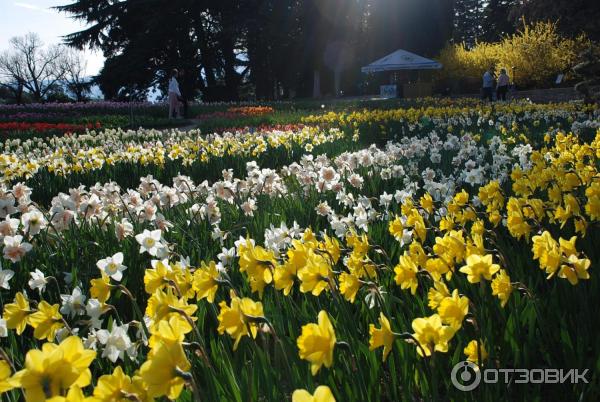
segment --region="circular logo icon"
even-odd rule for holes
[[[461,361],[454,366],[451,372],[451,380],[453,385],[458,389],[465,392],[471,391],[475,389],[479,384],[481,380],[481,373],[478,366],[474,363],[466,361]]]

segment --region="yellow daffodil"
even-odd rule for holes
[[[188,304],[185,298],[179,298],[175,296],[170,288],[167,288],[166,291],[161,290],[157,290],[148,300],[145,313],[152,321],[152,327],[157,326],[161,320],[168,320],[172,317],[181,321],[182,327],[187,329],[187,333],[192,330],[188,318],[195,322],[196,318],[194,315],[197,309],[197,305],[193,304]]]
[[[558,275],[560,278],[567,279],[572,285],[576,285],[580,279],[589,279],[590,277],[588,270],[591,264],[590,260],[586,258],[579,258],[575,255],[571,255],[567,260],[566,264],[561,265]]]
[[[488,354],[486,349],[483,343],[480,343],[476,340],[471,340],[465,348],[464,347],[463,353],[467,356],[467,360],[474,363],[479,364],[487,359]]]
[[[193,288],[196,292],[197,298],[202,299],[206,298],[209,303],[213,303],[218,288],[219,273],[213,260],[207,265],[202,261],[201,267],[196,270],[193,275]]]
[[[172,269],[167,261],[154,260],[152,264],[152,269],[146,269],[144,275],[144,279],[145,291],[149,294],[154,294],[157,290],[165,288],[174,278],[173,274]]]
[[[548,231],[545,231],[540,235],[532,237],[533,244],[532,248],[533,252],[533,258],[539,260],[540,268],[545,270],[548,275],[548,278],[552,277],[556,272],[560,264],[561,257],[559,245],[552,237]]]
[[[4,306],[3,316],[6,321],[6,325],[8,329],[15,329],[17,334],[18,335],[22,334],[27,324],[29,316],[32,312],[30,308],[29,302],[26,297],[22,292],[18,292],[15,296],[14,302]]]
[[[167,320],[163,320],[159,321],[158,325],[149,327],[151,335],[148,341],[148,345],[152,349],[160,343],[183,343],[186,334],[190,331],[186,322],[185,324],[179,318],[174,316]],[[150,353],[152,353],[151,349]]]
[[[440,281],[442,276],[442,275],[446,275],[446,279],[450,280],[452,273],[450,267],[446,261],[442,258],[429,258],[426,262],[425,266],[425,270],[430,274],[435,281]]]
[[[140,377],[136,377],[132,378],[124,373],[121,367],[116,367],[112,374],[101,376],[98,381],[93,393],[93,402],[125,402],[133,400],[141,401],[149,401]]]
[[[60,305],[57,304],[51,305],[45,301],[41,301],[38,305],[38,310],[27,318],[29,323],[34,329],[34,337],[41,340],[46,339],[49,341],[53,341],[58,330],[64,327],[63,318],[59,311]]]
[[[261,298],[265,287],[273,281],[273,273],[277,265],[275,258],[274,253],[259,246],[255,246],[248,240],[245,244],[240,246],[238,251],[239,259],[240,272],[247,272],[250,283],[253,292],[258,292]]]
[[[46,400],[46,402],[95,402],[95,399],[90,397],[86,397],[80,387],[76,385],[71,386],[65,396],[56,396]]]
[[[491,181],[486,185],[479,188],[478,196],[482,204],[487,207],[488,214],[498,210],[504,206],[504,197],[501,190],[500,185],[498,181]]]
[[[96,352],[84,349],[81,339],[75,336],[67,338],[58,345],[47,343],[42,346],[42,350],[33,349],[27,352],[24,368],[15,374],[10,381],[14,387],[23,388],[27,401],[36,402],[42,402],[53,397],[65,396],[67,391],[73,386],[84,387],[90,384],[91,378],[89,366],[96,356]]]
[[[0,360],[0,394],[1,394],[14,388],[9,379],[11,377],[12,371],[9,363],[4,360]]]
[[[318,315],[318,324],[312,323],[303,326],[301,335],[297,338],[297,345],[299,349],[299,354],[300,358],[309,361],[311,365],[311,372],[314,376],[324,364],[328,368],[332,366],[333,362],[333,354],[336,342],[336,337],[335,332],[328,315],[326,311],[321,311]]]
[[[195,297],[197,292],[194,288],[194,279],[195,279],[190,270],[186,267],[180,266],[182,265],[178,263],[171,267],[172,269],[172,281],[169,285],[173,286],[173,283],[181,296],[187,299],[191,299]],[[204,263],[202,263],[202,267],[206,267]]]
[[[277,290],[282,290],[286,296],[290,293],[298,274],[298,270],[305,266],[310,252],[312,250],[311,245],[302,242],[298,240],[292,240],[292,247],[287,252],[288,260],[282,265],[275,267],[274,278],[275,286]]]
[[[292,402],[334,402],[336,401],[329,387],[321,385],[317,387],[313,395],[311,395],[308,391],[304,390],[295,390],[292,395]]]
[[[492,290],[492,294],[500,299],[502,307],[504,307],[508,301],[513,290],[511,282],[511,278],[505,270],[501,269],[492,281],[491,286]]]
[[[459,263],[463,261],[465,257],[466,248],[465,245],[465,240],[463,236],[463,232],[460,230],[456,231],[452,230],[445,233],[444,237],[436,237],[433,249],[434,253],[444,260],[448,264]]]
[[[106,303],[110,296],[111,288],[110,281],[110,277],[103,272],[101,278],[93,279],[90,282],[91,285],[90,290],[90,295],[98,300],[102,303]]]
[[[303,293],[311,292],[314,296],[318,296],[324,290],[328,288],[331,277],[331,269],[328,260],[321,255],[311,252],[310,253],[305,266],[298,271],[298,277],[301,282],[300,291]]]
[[[340,292],[344,297],[347,300],[352,303],[354,303],[358,290],[360,289],[361,283],[358,277],[350,273],[342,272],[339,277],[339,282]]]
[[[336,238],[325,235],[323,242],[319,244],[319,249],[326,251],[328,255],[332,260],[332,264],[337,264],[340,258],[341,254],[341,250],[339,241]]]
[[[183,376],[191,370],[191,365],[186,356],[181,344],[174,342],[160,342],[155,347],[152,354],[147,361],[143,363],[140,369],[140,374],[149,397],[154,398],[165,396],[170,399],[177,399],[181,393],[185,384],[186,380]]]
[[[427,229],[423,218],[415,207],[407,215],[406,226],[412,227],[414,231],[422,243],[426,240]]]
[[[529,238],[532,228],[523,213],[523,209],[522,208],[525,202],[511,197],[508,202],[507,207],[507,212],[508,216],[507,221],[507,226],[511,235],[519,240],[522,237]]]
[[[590,219],[595,221],[600,220],[600,181],[596,180],[586,189],[585,194],[587,198],[587,202],[584,207],[586,213],[590,218]]]
[[[412,327],[415,332],[413,336],[418,342],[421,347],[417,347],[417,352],[421,357],[430,356],[435,351],[446,353],[448,350],[448,343],[452,338],[457,330],[450,326],[443,325],[441,318],[438,314],[431,315],[433,316],[422,318],[417,318],[413,320]]]
[[[433,200],[430,194],[429,193],[425,193],[419,200],[421,208],[422,208],[431,215],[433,212],[433,206],[434,208]]]
[[[370,337],[369,342],[369,350],[375,350],[375,349],[383,346],[383,353],[382,360],[384,363],[392,349],[393,344],[395,339],[395,335],[391,329],[390,323],[383,313],[380,313],[379,321],[380,327],[378,330],[373,323],[369,325],[369,333]]]
[[[399,216],[397,216],[389,223],[388,228],[389,232],[396,240],[400,241],[403,239],[404,227],[404,226]]]
[[[493,263],[493,258],[491,254],[483,256],[473,254],[466,259],[466,265],[460,268],[460,272],[467,274],[467,280],[471,283],[479,283],[483,279],[490,281],[493,275],[500,269],[499,265]]]
[[[256,338],[258,331],[258,323],[255,318],[265,317],[264,315],[262,303],[254,301],[248,298],[242,298],[237,297],[231,291],[231,304],[229,307],[224,301],[219,304],[221,310],[218,319],[219,323],[218,330],[219,334],[224,334],[226,331],[235,341],[233,349],[236,350],[242,337],[245,336],[252,336],[252,338]]]
[[[397,285],[401,286],[402,289],[411,289],[411,293],[414,295],[416,292],[418,285],[418,280],[417,276],[418,270],[417,265],[411,256],[407,252],[402,256],[400,256],[399,263],[394,269],[395,275],[395,281]]]
[[[428,292],[428,306],[432,309],[437,309],[443,299],[447,297],[450,297],[450,293],[445,283],[441,281],[434,281],[434,287],[430,288]]]
[[[409,254],[419,267],[424,269],[425,268],[428,257],[423,248],[421,244],[417,241],[412,241],[409,247]]]
[[[462,322],[469,311],[469,299],[465,296],[460,296],[458,291],[456,288],[452,293],[452,295],[443,299],[437,309],[438,313],[441,318],[443,323],[451,326],[457,329],[461,327]]]
[[[377,274],[376,267],[368,257],[357,252],[353,251],[344,261],[345,264],[349,270],[352,274],[359,278],[364,278],[368,280],[373,280],[377,278]]]
[[[295,264],[288,261],[284,264],[276,267],[274,274],[274,282],[276,290],[282,290],[285,296],[289,295],[297,277],[297,268]]]
[[[362,258],[366,256],[370,248],[369,241],[367,235],[363,233],[363,234],[359,235],[355,232],[351,232],[346,238],[346,242],[348,247],[352,248],[353,252],[357,257]]]

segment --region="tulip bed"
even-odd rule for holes
[[[600,232],[600,119],[593,107],[575,103],[543,105],[516,103],[490,106],[471,101],[418,101],[408,108],[348,108],[309,115],[289,127],[235,130],[203,137],[198,131],[98,130],[76,135],[6,142],[0,160],[0,236],[4,255],[0,272],[0,392],[6,401],[145,401],[170,399],[184,401],[379,401],[422,400],[497,401],[594,400],[600,392],[600,326],[596,309],[600,301],[598,271]],[[475,363],[480,375],[489,369],[585,369],[585,381],[547,384],[512,381],[484,382],[468,393],[452,385],[451,369],[463,361]]]

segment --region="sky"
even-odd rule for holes
[[[72,3],[68,0],[0,0],[0,51],[9,48],[9,38],[16,36],[20,36],[32,31],[38,34],[46,44],[56,44],[62,41],[61,36],[84,29],[85,25],[80,21],[75,21],[63,13],[59,13],[50,7]],[[104,58],[100,52],[85,51],[88,75],[96,75],[103,66]]]

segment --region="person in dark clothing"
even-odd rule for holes
[[[506,101],[506,96],[508,92],[510,82],[510,78],[507,74],[506,69],[501,69],[501,70],[497,80],[497,86],[496,91],[498,100]]]

